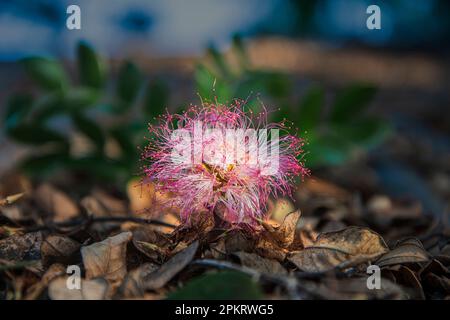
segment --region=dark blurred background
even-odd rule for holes
[[[173,111],[181,110],[191,103],[200,103],[200,98],[225,102],[237,97],[249,100],[249,108],[259,108],[262,101],[272,109],[274,120],[289,119],[309,141],[305,159],[313,174],[360,192],[364,196],[380,193],[419,201],[427,214],[439,215],[446,210],[450,196],[450,148],[449,73],[450,3],[444,0],[390,1],[338,0],[304,1],[258,0],[122,1],[93,0],[75,1],[2,1],[0,5],[0,112],[2,130],[0,136],[0,174],[14,168],[38,179],[66,179],[68,174],[75,181],[120,186],[139,174],[139,145],[144,144],[145,126],[166,108]],[[375,3],[381,7],[381,30],[366,29],[366,7]],[[68,30],[66,9],[72,3],[81,7],[81,30]]]

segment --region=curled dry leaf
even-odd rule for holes
[[[10,195],[3,199],[0,199],[0,206],[4,206],[9,205],[15,202],[19,199],[25,194],[23,193],[17,193],[19,194]]]
[[[116,288],[121,283],[127,272],[126,267],[126,251],[127,243],[132,239],[132,232],[124,232],[96,243],[81,248],[82,259],[86,270],[86,278],[90,279],[98,277],[103,277],[111,284],[112,288]]]
[[[402,285],[405,289],[405,293],[408,299],[418,299],[422,300],[426,298],[425,297],[422,286],[420,282],[419,278],[415,272],[405,266],[399,266],[398,270],[391,270],[395,278],[397,284]]]
[[[81,204],[89,214],[95,217],[101,217],[124,216],[127,212],[127,206],[125,202],[119,199],[115,198],[111,196],[105,192],[97,189],[91,193],[91,195],[85,197],[81,200]],[[91,228],[100,232],[106,232],[120,225],[120,223],[116,222],[107,222],[109,223],[95,224]]]
[[[145,294],[144,281],[143,279],[150,274],[158,269],[160,267],[156,264],[152,263],[145,263],[133,270],[128,273],[118,290],[118,295],[126,298],[141,297]]]
[[[133,243],[136,248],[145,255],[151,259],[155,262],[160,262],[164,260],[169,253],[169,249],[168,248],[171,242],[165,235],[158,232],[147,227],[142,227],[133,231]]]
[[[31,232],[23,235],[18,234],[9,237],[0,241],[0,259],[12,261],[33,260],[37,260],[41,258],[40,249],[42,242],[42,232]]]
[[[271,239],[278,244],[281,248],[287,248],[291,245],[294,240],[296,227],[298,222],[301,215],[300,209],[290,213],[285,217],[283,223],[278,227],[272,227],[266,223],[262,225],[267,229],[264,235],[269,239]]]
[[[62,235],[50,235],[42,242],[41,249],[41,253],[42,263],[45,265],[49,265],[57,262],[66,264],[70,263],[74,254],[79,251],[81,245],[76,241],[66,236]]]
[[[68,278],[66,277],[59,277],[50,282],[48,290],[49,297],[53,300],[103,300],[107,298],[109,290],[108,282],[104,279],[98,278],[90,280],[86,280],[82,279],[81,282],[80,289],[69,289],[67,284]]]
[[[379,259],[374,263],[380,267],[399,264],[419,262],[425,262],[429,260],[429,256],[423,247],[419,240],[412,238],[401,241],[393,250],[386,253],[379,258]]]
[[[157,270],[143,277],[143,287],[147,290],[156,290],[162,287],[189,264],[194,257],[199,245],[198,241],[195,241],[185,249],[179,252],[165,263]]]
[[[25,298],[27,300],[34,300],[38,298],[47,287],[52,280],[58,277],[64,276],[66,273],[66,269],[64,265],[57,263],[51,265],[42,277],[40,281],[31,286],[27,291]]]
[[[296,232],[296,227],[301,214],[299,210],[292,212],[286,216],[282,224],[278,226],[274,226],[268,223],[264,222],[263,225],[265,229],[261,234],[255,247],[255,251],[262,256],[268,258],[280,261],[284,260],[288,251],[288,248],[292,246],[294,241]],[[301,244],[296,244],[301,246]]]
[[[70,198],[67,194],[51,185],[46,183],[39,186],[35,193],[35,198],[40,207],[48,213],[53,213],[53,219],[55,222],[59,222],[71,219],[79,215],[79,210],[77,206]]]
[[[345,268],[357,265],[377,258],[389,250],[381,236],[369,229],[358,227],[350,227],[343,230],[335,232],[323,233],[319,235],[313,245],[291,255],[288,259],[303,271],[312,272],[322,272],[332,269],[336,267]]]
[[[286,275],[287,273],[286,269],[280,264],[277,260],[264,258],[254,253],[237,252],[233,254],[238,257],[242,265],[249,268],[253,269],[261,273],[281,275]]]

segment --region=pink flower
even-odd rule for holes
[[[288,134],[287,129],[283,123],[267,123],[267,114],[265,110],[257,115],[243,110],[243,101],[236,100],[233,105],[211,104],[199,106],[192,106],[182,114],[163,114],[156,125],[149,125],[150,143],[141,155],[149,163],[143,167],[146,178],[156,184],[158,190],[172,194],[168,205],[179,208],[181,218],[184,223],[189,223],[189,218],[194,214],[210,214],[220,207],[222,218],[233,225],[245,224],[251,226],[257,224],[258,220],[263,219],[269,196],[292,196],[295,177],[308,175],[308,171],[299,160],[303,152],[303,140],[296,136]]]

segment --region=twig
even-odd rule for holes
[[[96,217],[90,216],[86,219],[78,219],[55,223],[51,223],[46,225],[41,225],[34,227],[26,228],[24,232],[32,232],[44,230],[56,230],[61,231],[58,229],[63,228],[79,226],[84,229],[89,227],[93,224],[98,223],[121,222],[132,222],[140,224],[149,224],[167,227],[172,228],[176,228],[176,226],[165,222],[153,219],[147,219],[135,217],[127,217],[129,216],[121,217]]]

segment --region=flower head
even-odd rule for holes
[[[284,123],[267,123],[267,110],[257,114],[243,109],[243,102],[236,100],[231,106],[220,104],[208,104],[200,106],[192,106],[182,114],[165,114],[160,117],[158,124],[149,124],[150,142],[141,156],[150,163],[144,166],[145,176],[156,184],[159,190],[171,194],[170,205],[179,208],[182,221],[189,222],[189,218],[196,213],[207,214],[221,208],[222,218],[233,225],[245,224],[253,225],[264,216],[269,196],[292,195],[295,177],[307,175],[308,171],[299,160],[302,153],[303,139],[288,133]]]

